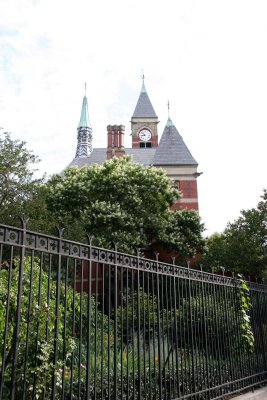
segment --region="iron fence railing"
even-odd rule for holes
[[[120,253],[117,249],[109,250],[94,247],[89,237],[88,244],[77,243],[64,239],[60,229],[57,238],[29,231],[24,220],[22,228],[0,226],[0,399],[191,399],[223,399],[228,394],[259,386],[267,382],[267,312],[266,308],[267,286],[249,283],[251,325],[255,341],[252,349],[248,347],[244,323],[241,283],[235,278],[182,267],[157,261]]]

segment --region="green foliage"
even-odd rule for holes
[[[0,135],[0,185],[1,189],[0,198],[0,205],[2,210],[4,208],[11,211],[15,203],[20,208],[24,203],[24,202],[30,198],[33,192],[34,183],[40,182],[33,179],[34,169],[31,168],[40,160],[25,148],[25,142],[17,140],[12,140],[10,134],[5,132]]]
[[[146,248],[153,243],[160,241],[172,245],[178,252],[195,253],[202,245],[201,233],[203,228],[196,213],[190,211],[170,213],[169,208],[179,196],[179,192],[172,187],[172,183],[162,170],[154,167],[144,167],[133,162],[129,156],[120,158],[113,158],[102,165],[95,165],[83,169],[70,168],[65,171],[63,176],[56,175],[49,181],[49,188],[48,205],[51,212],[63,223],[66,218],[80,224],[84,233],[86,232],[95,237],[95,243],[100,246],[109,248],[112,241],[118,242],[120,251],[132,253],[135,248]]]
[[[261,200],[256,207],[249,210],[242,210],[241,215],[237,220],[232,223],[228,223],[227,227],[222,234],[216,234],[210,237],[207,242],[208,251],[206,256],[202,260],[204,267],[216,267],[223,266],[229,271],[243,274],[247,276],[260,277],[266,277],[267,273],[267,191],[264,190]]]
[[[67,373],[73,358],[73,380],[77,379],[80,359],[86,364],[86,347],[79,347],[81,334],[86,341],[88,337],[88,296],[85,292],[81,298],[79,292],[74,292],[71,286],[60,285],[60,302],[58,312],[58,338],[56,343],[54,338],[55,332],[56,297],[56,283],[52,276],[56,273],[49,274],[45,267],[37,259],[32,261],[27,256],[23,266],[23,286],[21,300],[21,306],[17,371],[17,396],[19,396],[25,383],[26,393],[30,396],[34,385],[38,399],[45,390],[48,397],[51,390],[52,375],[55,376],[57,388],[62,388],[62,377],[63,369],[66,374],[65,384],[68,384],[70,377]],[[21,266],[16,259],[12,268],[7,262],[0,272],[0,337],[3,337],[4,329],[7,315],[6,308],[9,301],[8,314],[8,327],[5,350],[5,369],[4,373],[5,387],[5,393],[9,393],[11,382],[11,369],[15,344],[14,337],[14,332],[17,304],[17,299],[19,272]],[[94,296],[92,296],[90,302],[92,318],[90,339],[93,347],[95,337],[100,335],[95,327],[95,320],[107,333],[107,318],[98,311]],[[2,365],[2,358],[4,341],[0,341],[0,365]],[[53,362],[56,345],[58,352],[58,360],[55,366]],[[75,325],[73,325],[73,313],[75,317]],[[26,374],[23,373],[26,364]],[[114,326],[111,321],[110,327]],[[112,343],[112,333],[110,341]]]
[[[251,319],[249,313],[252,306],[250,296],[249,289],[246,281],[245,281],[243,276],[239,274],[238,276],[241,285],[239,289],[239,297],[241,316],[240,329],[241,327],[241,339],[245,349],[250,352],[253,352],[254,348],[254,336],[251,325]]]
[[[19,222],[18,216],[25,216],[30,219],[29,225],[31,229],[43,230],[47,233],[52,232],[56,224],[51,214],[47,211],[46,200],[46,187],[44,183],[44,177],[37,179],[34,176],[37,170],[36,167],[41,160],[26,148],[26,142],[12,139],[9,133],[5,132],[0,134],[0,185],[1,189],[0,196],[0,222],[10,225],[17,225]]]
[[[199,253],[205,252],[206,248],[206,243],[202,236],[202,232],[204,231],[204,225],[200,221],[198,213],[192,210],[183,209],[185,210],[180,210],[169,213],[168,218],[168,223],[164,232],[160,235],[160,239],[164,246],[170,250],[175,250],[184,256],[191,257]]]
[[[158,309],[156,296],[152,296],[152,294],[146,293],[141,286],[137,292],[129,293],[127,295],[123,295],[122,302],[118,308],[117,313],[118,327],[125,341],[132,340],[135,335],[139,330],[140,335],[146,339],[156,328],[158,320],[157,311]],[[138,327],[138,318],[140,322],[139,329]]]

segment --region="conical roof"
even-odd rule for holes
[[[152,161],[152,165],[198,165],[196,161],[191,154],[178,131],[169,117],[166,124],[166,125]]]
[[[132,118],[157,118],[157,116],[155,112],[151,102],[148,95],[143,81],[140,95],[135,108]]]
[[[80,120],[78,126],[78,128],[84,128],[92,126],[90,124],[88,109],[88,106],[87,97],[85,96],[84,95],[83,100],[81,113]]]

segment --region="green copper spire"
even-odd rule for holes
[[[174,125],[170,117],[170,108],[169,99],[167,104],[168,106],[168,119],[166,125],[166,127],[169,127],[174,126]]]
[[[88,110],[88,106],[86,94],[83,99],[81,114],[80,121],[78,127],[79,128],[83,128],[90,127],[89,115]]]
[[[166,124],[166,127],[169,127],[174,126],[174,125],[170,117],[169,117]]]
[[[83,98],[82,108],[81,112],[80,121],[77,128],[78,133],[77,136],[77,145],[75,158],[78,158],[89,157],[93,150],[92,145],[92,130],[89,119],[88,107],[86,93],[86,82],[85,84],[85,94]]]

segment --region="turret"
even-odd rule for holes
[[[88,106],[86,94],[83,99],[81,114],[79,123],[77,129],[77,147],[76,151],[75,158],[80,158],[89,157],[92,151],[92,130],[89,119]]]
[[[132,148],[143,148],[158,147],[158,135],[157,126],[159,122],[156,114],[153,107],[146,90],[144,82],[144,74],[142,77],[142,85],[140,94],[131,120],[132,138]]]

